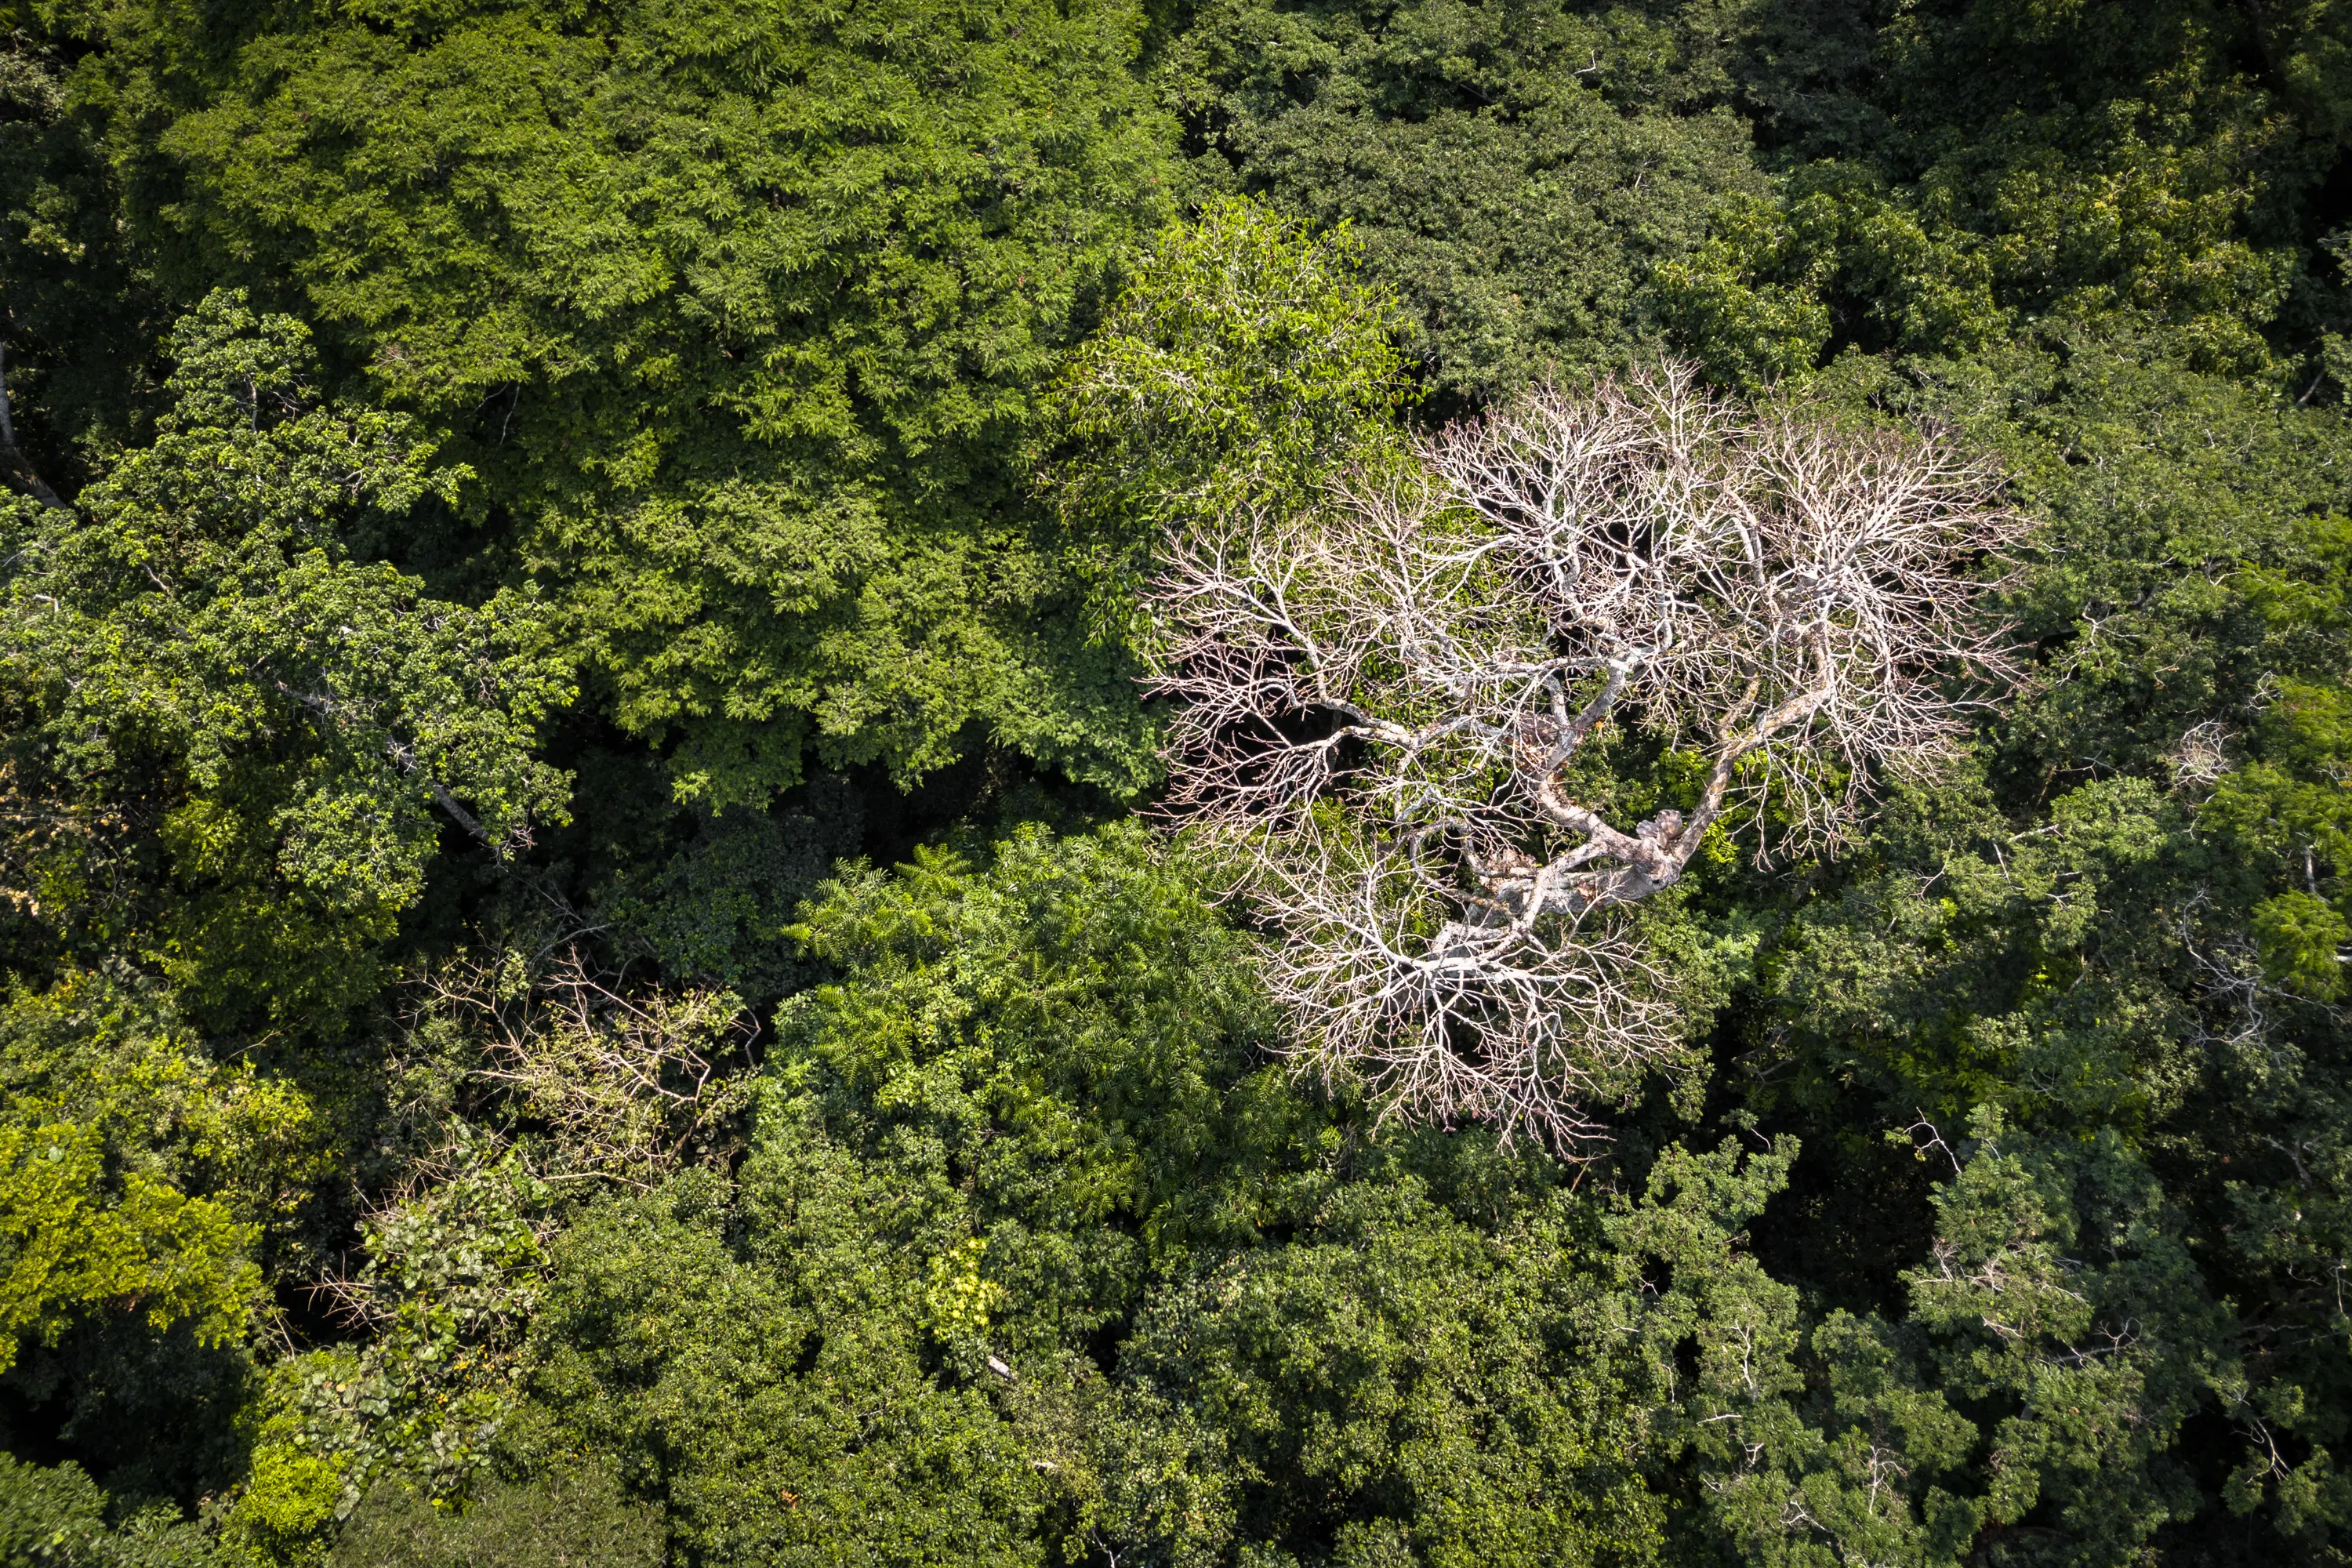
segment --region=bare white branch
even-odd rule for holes
[[[1161,636],[1153,689],[1175,700],[1171,807],[1239,856],[1242,889],[1286,934],[1273,959],[1275,988],[1299,1021],[1305,1062],[1370,1081],[1393,1113],[1443,1121],[1474,1116],[1568,1149],[1601,1132],[1579,1107],[1625,1097],[1676,1041],[1673,978],[1644,954],[1625,911],[1675,883],[1717,822],[1745,826],[1756,853],[1839,844],[1881,772],[1930,766],[1961,732],[1956,675],[2005,670],[1998,631],[1979,614],[1985,559],[2015,536],[1990,468],[1931,437],[1844,427],[1791,406],[1752,409],[1709,395],[1679,366],[1570,394],[1551,388],[1431,437],[1401,459],[1358,470],[1308,510],[1260,510],[1173,541],[1150,595]],[[1586,742],[1610,722],[1633,723],[1702,758],[1704,773],[1687,806],[1622,827],[1577,793],[1572,766]]]

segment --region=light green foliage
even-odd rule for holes
[[[803,937],[843,977],[787,1005],[752,1149],[730,1195],[700,1176],[593,1213],[556,1244],[557,1272],[535,1331],[537,1396],[574,1432],[615,1454],[627,1479],[666,1500],[675,1537],[704,1562],[761,1562],[840,1542],[877,1561],[1043,1561],[1059,1485],[997,1407],[986,1355],[1006,1355],[1023,1378],[1051,1377],[1083,1335],[1115,1326],[1148,1282],[1152,1239],[1247,1233],[1251,1187],[1202,1191],[1202,1165],[1235,1142],[1220,1129],[1265,1098],[1220,1104],[1255,1018],[1234,941],[1185,882],[1156,867],[1143,834],[1056,841],[1033,832],[1004,845],[987,872],[935,853],[897,876],[852,875],[809,910]]]
[[[1987,264],[1963,239],[1932,230],[1900,195],[1887,192],[1862,170],[1828,163],[1800,170],[1788,180],[1778,201],[1739,196],[1717,210],[1706,243],[1689,257],[1662,263],[1649,281],[1657,310],[1718,378],[1755,391],[1811,371],[1835,336],[1913,352],[1963,351],[1978,346],[2009,324],[1993,298]]]
[[[202,1344],[241,1340],[263,1282],[254,1258],[263,1237],[288,1226],[326,1169],[321,1135],[307,1097],[283,1079],[214,1062],[169,1013],[138,987],[86,973],[42,994],[18,994],[0,1016],[0,1369],[15,1363],[27,1337],[51,1346],[77,1324],[127,1314],[152,1333],[184,1323]]]
[[[385,1142],[395,1153],[394,1190],[357,1220],[364,1262],[340,1269],[321,1290],[355,1336],[277,1360],[248,1412],[250,1463],[222,1519],[223,1541],[272,1561],[320,1561],[365,1497],[418,1491],[432,1508],[455,1510],[518,1463],[511,1430],[520,1409],[525,1334],[547,1291],[554,1237],[600,1191],[648,1191],[679,1169],[723,1168],[737,1150],[751,1077],[726,1057],[740,1032],[740,1004],[723,992],[625,995],[604,988],[577,958],[507,952],[482,962],[459,954],[411,978],[404,1023],[386,1073]],[[415,1533],[394,1519],[388,1542]]]
[[[182,1526],[184,1489],[216,1488],[238,1475],[245,1458],[232,1423],[250,1370],[244,1344],[267,1310],[266,1275],[299,1253],[310,1205],[333,1168],[328,1130],[310,1098],[284,1078],[213,1058],[151,988],[119,976],[82,973],[44,993],[18,992],[0,1016],[0,1362],[18,1399],[67,1411],[79,1452],[101,1467],[109,1497],[93,1487],[73,1551],[0,1561],[147,1563],[203,1562],[199,1541]],[[67,1481],[19,1469],[0,1482],[0,1516],[18,1506],[44,1513]]]
[[[2252,912],[2252,933],[2261,952],[2265,976],[2295,993],[2322,1001],[2334,1000],[2343,990],[2342,959],[2352,928],[2340,912],[2311,893],[2290,890],[2263,900]]]
[[[310,1567],[321,1561],[322,1532],[333,1519],[335,1500],[344,1482],[341,1468],[328,1458],[276,1443],[278,1421],[265,1423],[250,1458],[243,1487],[219,1522],[224,1558],[260,1564]]]
[[[1150,1256],[1246,1231],[1271,1193],[1212,1184],[1223,1160],[1263,1161],[1233,1121],[1281,1112],[1255,1105],[1260,1091],[1223,1094],[1248,1071],[1247,1048],[1272,1026],[1247,979],[1244,949],[1179,868],[1163,868],[1139,827],[1060,841],[1032,828],[1001,846],[984,871],[953,855],[927,851],[899,875],[854,874],[810,909],[802,933],[813,951],[850,977],[794,999],[778,1018],[783,1057],[833,1136],[891,1173],[893,1222],[926,1256],[946,1254],[971,1232],[985,1237],[984,1276],[1005,1286],[1009,1306],[996,1319],[997,1343],[1049,1345],[1116,1317],[1139,1290]]]
[[[7,1277],[0,1286],[0,1332],[7,1335],[7,1362],[14,1363],[16,1340],[30,1331],[53,1339],[79,1314],[128,1301],[142,1310],[150,1327],[160,1331],[180,1319],[194,1321],[200,1337],[215,1342],[239,1334],[259,1279],[245,1257],[254,1237],[219,1206],[187,1195],[135,1172],[105,1183],[101,1137],[66,1122],[0,1127],[0,1240],[9,1251]]]
[[[1580,371],[1613,363],[1654,335],[1642,298],[1642,282],[1658,262],[1687,255],[1706,239],[1710,211],[1732,192],[1760,197],[1767,185],[1749,157],[1749,128],[1727,109],[1724,47],[1733,7],[1711,4],[1647,8],[1534,3],[1296,4],[1223,0],[1201,6],[1159,63],[1157,83],[1202,129],[1213,178],[1234,183],[1322,229],[1350,224],[1370,279],[1405,300],[1409,351],[1446,394],[1486,398],[1510,393],[1553,366]]]
[[[515,1408],[519,1341],[542,1290],[552,1194],[518,1159],[461,1145],[447,1153],[458,1167],[407,1201],[389,1206],[364,1222],[367,1262],[338,1292],[348,1314],[371,1331],[362,1345],[316,1350],[278,1363],[251,1413],[251,1450],[247,1472],[222,1520],[223,1541],[268,1563],[320,1563],[336,1531],[373,1487],[420,1485],[435,1500],[460,1498],[488,1473],[497,1439]]]
[[[36,712],[43,766],[83,791],[121,796],[141,789],[187,893],[170,927],[167,963],[194,993],[243,994],[280,1019],[352,999],[362,942],[389,934],[393,917],[417,900],[444,823],[454,816],[502,856],[528,838],[532,820],[562,815],[564,778],[530,753],[537,721],[570,696],[532,597],[502,592],[479,609],[427,597],[417,579],[352,557],[347,533],[405,513],[434,490],[453,495],[458,473],[427,476],[428,447],[406,417],[317,401],[306,332],[288,317],[260,317],[223,293],[184,320],[173,339],[173,405],[152,446],[126,454],[69,509],[16,509],[0,624],[7,673]]]
[[[2352,760],[2352,693],[2346,681],[2352,634],[2346,596],[2352,579],[2345,510],[2352,510],[2352,496],[2337,495],[2330,514],[2297,520],[2281,551],[2244,573],[2242,586],[2264,637],[2264,687],[2245,727],[2243,763],[2221,774],[2200,813],[2200,825],[2265,873],[2268,885],[2289,884],[2256,908],[2252,931],[2268,977],[2299,994],[2326,1002],[2342,994],[2347,910],[2352,908],[2352,800],[2345,786],[2346,763]]]
[[[1349,229],[1318,236],[1257,203],[1227,198],[1208,204],[1198,222],[1166,230],[1097,331],[1073,357],[1061,381],[1049,434],[1064,449],[1047,481],[1065,511],[1099,526],[1106,518],[1128,522],[1113,537],[1149,548],[1160,530],[1184,521],[1212,521],[1233,507],[1296,498],[1387,438],[1391,422],[1411,395],[1391,333],[1399,323],[1390,296],[1359,279],[1362,247]]]
[[[299,1086],[243,1062],[220,1060],[195,1041],[153,989],[117,975],[75,974],[46,993],[18,992],[0,1017],[0,1355],[18,1410],[46,1406],[65,1415],[76,1452],[105,1482],[106,1519],[118,1528],[73,1562],[202,1562],[197,1542],[176,1531],[190,1496],[218,1492],[241,1477],[247,1458],[236,1415],[252,1383],[247,1338],[271,1322],[267,1288],[302,1267],[320,1195],[336,1167],[330,1119]]]
[[[1167,216],[1167,129],[1127,72],[1141,18],[1119,0],[1073,7],[899,1],[880,6],[644,2],[583,9],[557,4],[251,15],[213,37],[194,13],[156,5],[115,16],[85,87],[118,109],[115,134],[152,180],[155,234],[184,232],[192,255],[259,279],[285,279],[382,395],[452,431],[452,452],[480,470],[499,529],[492,569],[533,574],[624,730],[672,743],[680,791],[716,807],[794,781],[809,747],[833,765],[877,761],[908,779],[952,759],[974,721],[1044,763],[1130,789],[1149,769],[1145,745],[1117,684],[1055,615],[1062,579],[1013,463],[1043,384],[1132,239]],[[467,554],[479,541],[445,533],[439,550]]]
[[[1402,324],[1391,296],[1359,278],[1362,247],[1346,227],[1319,237],[1257,202],[1228,197],[1208,203],[1197,222],[1165,230],[1097,331],[1069,360],[1044,434],[1042,483],[1070,530],[1073,553],[1089,581],[1088,616],[1098,636],[1129,647],[1150,639],[1138,595],[1164,539],[1176,531],[1218,531],[1255,509],[1295,507],[1313,497],[1345,466],[1376,460],[1395,446],[1395,417],[1413,395],[1392,337]]]

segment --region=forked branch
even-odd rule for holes
[[[1407,1116],[1485,1118],[1567,1147],[1597,1131],[1578,1106],[1626,1094],[1676,1040],[1672,977],[1642,957],[1624,911],[1675,884],[1717,824],[1747,828],[1755,852],[1837,844],[1881,773],[1931,764],[1961,732],[1962,676],[2004,670],[1999,631],[1980,616],[1986,560],[2016,535],[1990,467],[1930,437],[1845,428],[1790,407],[1751,409],[1705,394],[1687,370],[1671,367],[1574,395],[1551,388],[1426,439],[1404,459],[1358,472],[1314,508],[1244,515],[1222,531],[1175,540],[1150,594],[1163,635],[1154,690],[1179,700],[1170,751],[1172,807],[1240,855],[1246,891],[1286,932],[1273,968],[1317,1067],[1371,1079]],[[1704,776],[1685,804],[1622,827],[1576,784],[1582,750],[1611,721],[1635,725],[1704,759]]]

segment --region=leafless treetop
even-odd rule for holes
[[[1575,394],[1547,388],[1356,474],[1314,508],[1255,512],[1175,542],[1151,596],[1164,635],[1155,689],[1179,700],[1171,752],[1173,805],[1243,853],[1249,893],[1288,931],[1275,973],[1317,1066],[1366,1077],[1404,1115],[1486,1118],[1566,1147],[1597,1132],[1577,1103],[1623,1095],[1675,1041],[1671,978],[1644,956],[1621,911],[1675,883],[1712,826],[1745,826],[1756,853],[1837,844],[1880,772],[1928,765],[1961,731],[1955,672],[2002,668],[1998,633],[1979,614],[1984,559],[2014,536],[1991,469],[1930,436],[1846,428],[1789,406],[1755,410],[1709,395],[1672,366]],[[1703,762],[1686,806],[1621,826],[1577,792],[1579,749],[1611,721],[1641,725]]]

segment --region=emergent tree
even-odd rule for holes
[[[1448,1121],[1469,1115],[1570,1148],[1600,1131],[1579,1105],[1625,1094],[1675,1041],[1675,976],[1639,937],[1630,909],[1677,883],[1711,828],[1745,825],[1756,854],[1834,847],[1883,770],[1930,764],[1960,733],[1966,674],[2002,668],[1999,630],[1981,612],[1986,562],[2014,536],[1991,469],[1935,436],[1843,427],[1795,404],[1752,408],[1713,396],[1673,366],[1572,394],[1549,387],[1354,470],[1310,506],[1248,505],[1228,525],[1177,538],[1151,594],[1162,627],[1157,690],[1180,700],[1170,748],[1174,806],[1239,853],[1244,891],[1284,933],[1269,970],[1313,1068],[1367,1080],[1397,1114]],[[1693,794],[1628,828],[1611,822],[1588,742],[1613,720],[1700,758]]]

